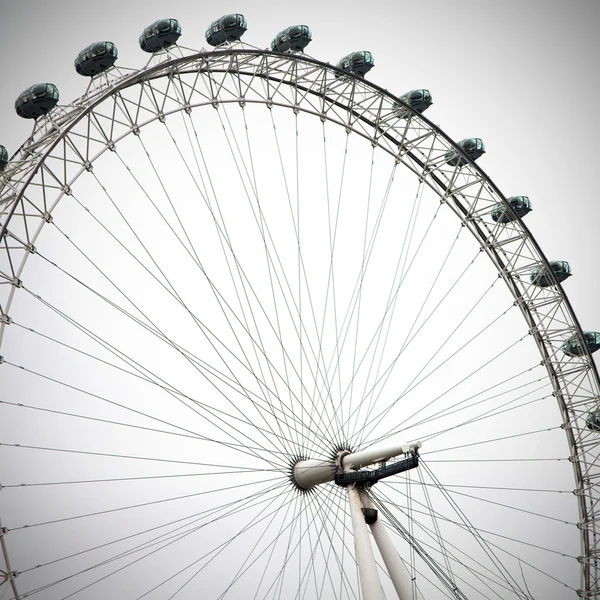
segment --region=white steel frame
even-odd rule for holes
[[[395,96],[359,77],[343,75],[332,66],[298,54],[281,54],[235,46],[173,58],[168,54],[153,60],[142,70],[115,69],[95,79],[85,95],[72,104],[59,106],[36,122],[30,138],[17,151],[0,177],[0,340],[10,321],[11,304],[28,256],[35,251],[36,240],[44,224],[52,220],[52,212],[80,174],[93,168],[94,161],[126,136],[138,133],[143,126],[177,112],[224,103],[260,103],[304,112],[339,125],[369,140],[416,174],[452,210],[474,237],[496,267],[512,294],[537,345],[556,396],[570,450],[580,515],[581,549],[581,598],[600,598],[600,541],[595,509],[600,497],[600,476],[597,434],[586,428],[586,415],[597,407],[600,398],[598,373],[589,352],[577,357],[565,356],[559,346],[575,334],[583,346],[582,330],[559,283],[544,289],[530,284],[528,276],[532,268],[549,263],[524,223],[518,218],[508,224],[494,223],[489,216],[499,203],[512,211],[502,193],[482,170],[466,158],[464,166],[450,166],[444,155],[449,151],[461,152],[453,141],[439,128],[409,108],[401,119],[394,112]],[[0,542],[7,568],[0,575],[11,582],[15,597],[19,597],[11,570],[6,541],[0,529]],[[373,530],[377,542],[385,553],[386,540]],[[358,502],[359,492],[348,489],[353,501]]]

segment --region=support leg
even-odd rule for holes
[[[350,511],[354,536],[355,552],[358,565],[360,584],[364,600],[384,600],[384,596],[378,574],[372,547],[370,541],[367,527],[362,510],[363,506],[357,489],[353,486],[347,486],[349,501]]]
[[[406,567],[402,561],[386,530],[382,521],[378,518],[374,523],[370,524],[371,531],[385,564],[398,596],[399,600],[413,600],[413,587],[411,577]],[[364,490],[360,490],[359,493],[362,505],[367,508],[373,508],[373,505],[368,495]],[[416,591],[415,600],[423,600],[420,593]]]

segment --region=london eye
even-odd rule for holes
[[[186,48],[187,24],[169,17],[140,28],[139,46],[146,59],[141,69],[122,68],[117,45],[108,39],[92,42],[74,57],[73,77],[81,76],[82,94],[66,103],[54,82],[37,82],[16,95],[15,115],[31,123],[31,134],[16,151],[1,151],[0,353],[3,467],[0,492],[0,598],[366,598],[598,598],[597,541],[599,380],[592,354],[600,348],[598,323],[579,323],[566,293],[580,272],[567,254],[547,257],[526,224],[543,203],[521,188],[505,194],[481,167],[491,150],[475,131],[455,140],[428,117],[436,110],[435,89],[387,90],[369,80],[378,60],[365,39],[329,63],[309,55],[313,31],[303,23],[280,28],[266,49],[252,45],[252,23],[236,12],[207,22],[203,49]]]

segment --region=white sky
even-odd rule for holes
[[[429,2],[419,6],[405,2],[304,2],[293,5],[275,5],[267,2],[211,3],[170,1],[166,15],[164,1],[109,1],[93,5],[63,0],[56,3],[0,0],[0,38],[5,59],[0,67],[2,83],[0,102],[0,141],[12,154],[28,135],[30,124],[16,116],[12,105],[19,92],[34,83],[45,81],[57,84],[64,104],[82,93],[87,82],[75,73],[72,63],[79,50],[91,42],[107,39],[118,45],[120,66],[140,67],[146,59],[136,42],[144,27],[160,17],[178,18],[183,30],[180,45],[196,48],[205,47],[204,30],[211,20],[228,12],[244,12],[249,26],[243,41],[266,48],[274,35],[289,24],[304,23],[311,27],[313,40],[306,53],[332,63],[353,50],[364,49],[372,51],[376,65],[367,78],[397,94],[424,86],[433,93],[434,104],[425,115],[456,140],[475,136],[484,139],[487,152],[478,163],[506,195],[529,195],[535,209],[525,221],[549,259],[570,261],[574,275],[564,286],[584,329],[600,330],[597,302],[600,286],[596,272],[599,253],[596,234],[600,216],[595,184],[598,154],[596,139],[600,124],[595,102],[600,89],[595,61],[600,51],[597,33],[600,11],[598,2],[516,1]]]
[[[244,40],[265,48],[276,33],[291,23],[302,22],[311,26],[314,40],[307,50],[310,55],[333,63],[350,51],[362,48],[372,50],[377,65],[368,76],[372,81],[398,94],[417,87],[427,87],[433,94],[435,104],[426,115],[455,139],[474,136],[483,138],[488,152],[479,163],[506,195],[529,195],[535,209],[526,222],[549,259],[569,260],[575,273],[566,290],[584,329],[599,329],[595,298],[600,294],[600,283],[596,271],[599,254],[595,241],[600,212],[595,190],[598,156],[596,135],[600,128],[596,101],[600,87],[596,63],[600,43],[596,30],[600,17],[600,5],[593,0],[459,1],[450,3],[439,0],[422,3],[375,1],[276,3],[259,2],[219,3],[172,1],[166,12],[179,20],[184,30],[180,43],[196,49],[204,45],[204,28],[218,15],[236,11],[244,13],[250,26]],[[136,43],[144,26],[165,15],[165,3],[156,1],[108,0],[90,7],[70,0],[57,2],[5,0],[1,1],[0,38],[3,50],[0,142],[12,153],[28,135],[29,124],[15,116],[13,105],[18,93],[33,83],[50,80],[59,87],[62,103],[79,96],[86,82],[76,74],[71,64],[80,49],[96,40],[111,39],[120,50],[120,66],[141,66],[145,58]]]

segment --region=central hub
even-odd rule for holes
[[[409,455],[416,458],[422,443],[418,441],[407,444],[403,444],[385,448],[371,448],[356,452],[342,449],[337,451],[335,457],[324,459],[299,459],[291,467],[290,479],[301,491],[308,491],[320,484],[336,480],[336,475],[342,475],[347,472],[353,470],[357,471],[362,468],[375,463],[383,463],[399,455]],[[401,472],[411,467],[412,463],[405,462],[406,468],[401,468],[393,472]]]

